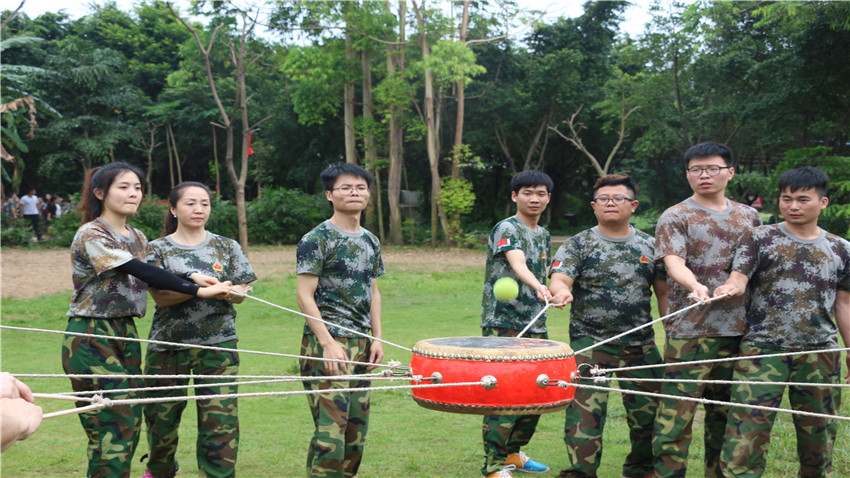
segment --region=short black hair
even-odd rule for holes
[[[597,189],[606,186],[625,185],[632,193],[632,199],[634,199],[639,191],[639,187],[628,174],[621,173],[619,174],[613,174],[604,176],[598,179],[593,187],[593,197],[595,198]]]
[[[694,145],[687,150],[684,155],[684,162],[687,169],[691,160],[698,159],[707,158],[715,156],[721,156],[726,166],[731,168],[733,159],[731,149],[725,145],[719,143],[709,142]]]
[[[511,182],[511,191],[517,194],[522,187],[545,186],[550,194],[551,193],[554,185],[550,176],[544,172],[533,170],[527,170],[519,173],[512,177]]]
[[[792,192],[802,189],[814,189],[818,194],[822,198],[826,196],[827,186],[829,179],[828,175],[819,168],[809,166],[805,166],[787,171],[781,175],[778,181],[778,185],[780,196],[787,187]]]
[[[337,163],[329,166],[324,169],[320,176],[324,188],[327,192],[333,190],[334,185],[338,177],[342,175],[350,175],[362,178],[366,180],[369,187],[371,187],[374,180],[373,176],[365,169],[353,163]]]

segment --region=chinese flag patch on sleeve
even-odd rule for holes
[[[506,238],[502,238],[504,239],[499,240],[497,244],[497,247],[501,247],[510,246],[510,239]]]
[[[554,261],[552,265],[552,268],[556,268],[560,267],[561,263],[561,261]]]

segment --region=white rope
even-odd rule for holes
[[[560,380],[558,386],[562,388],[573,387],[601,391],[607,392],[612,391],[641,395],[659,398],[668,398],[676,400],[689,401],[705,404],[710,404],[764,411],[786,413],[805,416],[846,421],[850,421],[850,417],[846,417],[838,415],[833,415],[771,407],[754,405],[739,403],[680,396],[656,393],[605,387],[583,384],[570,383]]]
[[[251,385],[275,383],[287,383],[311,381],[353,381],[358,380],[381,381],[409,381],[414,379],[409,376],[386,376],[381,373],[369,374],[347,375],[321,377],[312,377],[288,376],[275,379],[243,382],[229,382],[206,384],[192,384],[184,385],[149,387],[142,387],[123,389],[93,390],[51,394],[45,393],[33,394],[37,397],[50,399],[54,398],[63,399],[67,397],[76,397],[80,400],[87,400],[79,396],[99,394],[116,393],[138,394],[155,391],[218,387]],[[88,375],[68,375],[67,378],[88,378]],[[108,375],[108,377],[123,377],[120,375]],[[218,376],[222,378],[229,378],[232,376]],[[164,376],[152,376],[160,379]],[[16,374],[12,375],[21,376]]]
[[[516,337],[522,337],[531,326],[551,307],[560,306],[564,304],[550,304],[548,298],[544,297],[545,301],[545,306],[525,327]]]
[[[320,318],[314,317],[296,310],[285,307],[247,294],[247,290],[244,294],[232,290],[232,294],[239,295],[280,309],[303,317],[309,319],[315,320],[334,327],[343,330],[395,347],[412,353],[412,349],[375,337],[365,333],[326,321]]]
[[[177,374],[170,375],[146,374],[41,374],[32,373],[30,374],[20,373],[12,373],[15,377],[34,378],[66,378],[70,379],[93,378],[120,378],[163,379],[204,379],[219,380],[223,378],[254,379],[282,379],[296,376],[282,375],[241,375],[235,376],[209,375]],[[370,374],[353,375],[357,377],[368,376],[373,376]],[[374,373],[387,373],[385,371]],[[399,367],[398,368],[404,369],[407,367]]]
[[[709,359],[693,361],[664,363],[649,365],[604,369],[594,366],[589,370],[591,374],[604,374],[616,372],[629,371],[662,367],[669,367],[704,364],[756,359],[774,357],[778,357],[808,354],[814,354],[834,352],[850,351],[850,347],[838,348],[819,350],[802,351],[772,354],[745,356],[739,356],[715,359]]]
[[[216,351],[223,351],[281,357],[334,362],[359,365],[371,366],[392,367],[391,363],[387,365],[338,359],[331,359],[320,357],[315,357],[241,349],[236,349],[194,344],[190,344],[146,339],[103,335],[35,328],[0,325],[0,329],[28,331],[94,338],[100,339],[121,340],[130,342],[134,342],[164,345],[172,347],[189,348],[193,348]]]
[[[725,298],[729,295],[724,294],[723,295],[708,299],[709,300],[703,300],[684,308],[672,313],[636,327],[627,331],[609,338],[593,344],[580,350],[575,352],[576,356],[597,347],[630,334],[640,329],[654,325],[654,324],[672,317],[686,311],[713,301]]]
[[[75,396],[70,393],[33,393],[33,398],[52,399],[62,400],[77,401],[87,401],[91,402],[95,400],[90,397],[85,397]],[[116,392],[127,391],[125,390],[114,390]]]
[[[685,383],[719,384],[722,385],[736,385],[740,384],[749,385],[775,385],[805,387],[840,388],[850,388],[850,384],[844,383],[823,383],[801,382],[771,382],[759,381],[715,380],[677,379],[649,378],[615,377],[608,377],[600,375],[596,377],[578,377],[584,380],[591,380],[595,383],[602,383],[616,381],[639,382],[662,382]]]
[[[119,405],[127,405],[181,401],[190,401],[224,399],[231,398],[244,398],[268,396],[311,395],[317,394],[359,392],[370,391],[405,390],[412,389],[484,385],[487,381],[486,377],[479,381],[469,382],[392,386],[349,388],[339,388],[311,390],[245,393],[174,397],[154,397],[139,399],[126,399],[116,400],[104,398],[97,396],[93,397],[95,401],[101,400],[92,405],[42,415],[44,419],[67,415],[80,413],[91,410]]]

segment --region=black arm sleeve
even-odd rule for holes
[[[132,260],[116,268],[123,272],[133,276],[145,282],[150,286],[160,289],[168,290],[195,296],[200,288],[199,286],[161,268],[150,265],[137,259]]]

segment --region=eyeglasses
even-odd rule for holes
[[[612,202],[616,205],[621,205],[628,201],[632,201],[634,199],[627,197],[619,196],[607,197],[605,196],[595,197],[594,202],[607,204],[608,202]]]
[[[344,185],[337,188],[332,188],[332,192],[338,190],[344,194],[351,194],[354,190],[361,194],[369,191],[368,186],[362,185],[354,186],[348,185]]]
[[[720,167],[722,166],[713,165],[703,168],[695,166],[686,169],[689,175],[693,177],[697,177],[701,176],[704,170],[709,176],[717,176],[722,169],[729,169],[730,167],[726,166]]]

